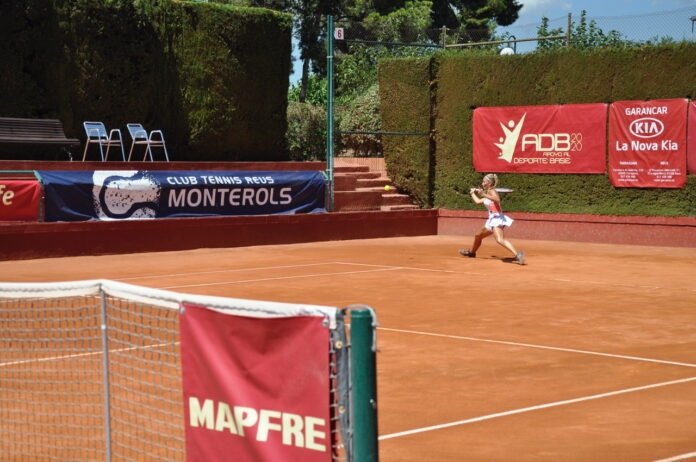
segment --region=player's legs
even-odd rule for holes
[[[513,255],[517,256],[517,252],[516,250],[510,241],[506,240],[504,236],[504,232],[502,227],[493,227],[493,233],[495,237],[497,243],[505,248],[510,251]]]
[[[490,236],[494,232],[489,231],[484,227],[474,236],[474,242],[471,249],[467,250],[461,250],[459,251],[461,255],[469,257],[476,257],[476,252],[481,245],[483,238]]]
[[[480,229],[480,230],[475,236],[473,245],[471,249],[472,252],[475,253],[481,245],[483,239],[495,233],[491,232],[493,231],[489,231],[484,227]]]
[[[510,241],[506,240],[504,234],[503,227],[496,227],[493,229],[493,233],[498,244],[504,247],[508,250],[514,255],[516,260],[521,264],[525,264],[524,252],[517,252],[515,248]]]

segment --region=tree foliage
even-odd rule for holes
[[[490,27],[496,24],[506,26],[517,20],[522,5],[516,0],[434,0],[432,10],[433,25],[438,28],[444,26],[455,31],[459,30],[472,32],[477,31],[490,31]],[[477,40],[486,39],[482,37]]]
[[[603,31],[594,20],[587,21],[587,11],[582,9],[579,22],[572,21],[570,29],[571,36],[570,41],[570,46],[582,50],[587,50],[603,48],[622,48],[630,46],[634,46],[638,43],[629,40],[619,32],[615,30],[611,30],[607,32]],[[549,19],[546,17],[542,17],[541,24],[537,29],[537,37],[547,37],[559,35],[565,35],[567,31],[561,28],[549,29]],[[537,42],[537,51],[549,51],[565,47],[565,39],[557,39],[553,40],[545,40]]]

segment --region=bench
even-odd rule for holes
[[[66,137],[61,121],[56,119],[37,119],[15,118],[0,118],[0,145],[16,145],[51,148],[59,148],[66,152],[72,161],[72,154],[69,148],[81,145],[80,140]]]

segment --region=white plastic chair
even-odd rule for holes
[[[102,122],[86,121],[83,124],[87,137],[83,154],[83,161],[85,161],[90,144],[98,144],[102,161],[108,160],[108,156],[111,146],[119,146],[121,150],[123,162],[126,160],[123,145],[121,131],[118,129],[113,129],[108,132]],[[106,148],[106,155],[104,152],[104,145]]]
[[[154,161],[152,151],[152,147],[161,147],[164,152],[166,161],[169,162],[169,158],[163,134],[161,130],[154,130],[148,133],[141,124],[133,123],[128,123],[127,128],[132,140],[130,150],[129,149],[128,161],[130,161],[133,153],[134,147],[137,145],[146,145],[146,147],[143,158],[144,162],[149,154],[150,161]]]

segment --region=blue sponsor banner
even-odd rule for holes
[[[287,214],[325,212],[324,203],[325,181],[320,171],[151,171],[39,171],[44,188],[45,202],[45,221],[74,221],[216,216]]]

